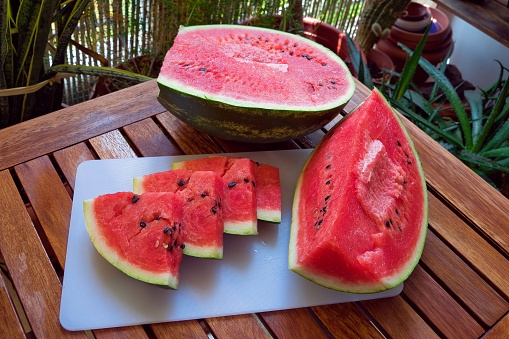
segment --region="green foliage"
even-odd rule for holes
[[[489,88],[474,90],[465,90],[463,99],[459,95],[457,90],[445,75],[445,63],[439,69],[420,56],[428,31],[426,31],[418,47],[413,51],[404,46],[400,45],[410,56],[400,74],[393,72],[392,78],[384,82],[380,87],[382,92],[394,107],[476,172],[488,181],[489,175],[495,172],[509,172],[509,70],[500,63],[500,73],[498,78]],[[420,88],[413,83],[412,79],[418,66],[425,70],[435,83],[430,95],[425,95]],[[453,112],[452,116],[443,114],[446,109]]]

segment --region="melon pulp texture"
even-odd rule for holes
[[[169,111],[180,119],[205,132],[222,138],[254,142],[271,142],[295,138],[318,129],[336,116],[352,96],[355,88],[352,76],[343,61],[332,51],[308,39],[281,31],[238,25],[208,25],[204,26],[181,27],[173,45],[166,55],[158,80],[160,92],[158,99]]]
[[[221,259],[223,255],[223,222],[221,202],[223,191],[223,181],[217,174],[211,171],[197,171],[178,169],[154,173],[133,179],[133,192],[140,194],[146,192],[173,192],[183,199],[183,218],[185,227],[183,229],[183,241],[185,245],[183,253],[190,256]]]
[[[222,207],[224,227],[224,233],[246,235],[253,235],[257,234],[257,221],[256,198],[254,171],[253,163],[250,159],[244,158],[221,157],[219,156],[176,162],[172,164],[172,169],[183,169],[197,171],[212,171],[221,177],[223,182],[223,192]]]
[[[279,169],[278,167],[263,163],[255,162],[254,167],[255,184],[257,207],[257,219],[272,222],[281,222],[282,206],[282,197],[280,180]]]
[[[343,291],[359,293],[371,293],[385,290],[396,286],[405,280],[415,267],[421,255],[427,229],[427,196],[423,172],[416,151],[400,119],[378,91],[374,90],[364,102],[329,131],[309,157],[298,180],[293,206],[289,254],[289,268],[320,285]]]
[[[129,192],[120,192],[102,195],[92,199],[85,200],[83,204],[86,228],[94,246],[105,259],[117,268],[133,278],[149,283],[168,286],[177,290],[179,281],[179,270],[182,258],[182,208],[182,199],[173,193],[147,193],[139,195]]]

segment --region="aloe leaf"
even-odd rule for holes
[[[505,122],[497,131],[486,144],[481,150],[480,153],[486,151],[499,147],[505,142],[509,139],[509,120],[506,120]]]
[[[399,106],[397,109],[412,120],[418,122],[427,128],[428,128],[434,132],[439,135],[445,140],[456,147],[463,148],[461,141],[454,137],[452,134],[442,130],[441,128],[437,127],[434,123],[429,121],[420,115],[407,108]],[[397,101],[391,98],[387,99],[395,106],[397,105]]]
[[[107,67],[87,66],[75,65],[63,64],[53,66],[48,69],[48,73],[57,72],[80,74],[99,76],[109,77],[131,81],[143,82],[148,81],[153,79],[153,78],[128,71],[115,68]]]
[[[421,39],[414,52],[410,56],[410,57],[405,63],[400,77],[397,82],[394,97],[397,100],[401,99],[412,81],[414,75],[419,63],[427,38],[431,25],[428,25]],[[397,44],[401,47],[404,46],[400,43]]]
[[[461,161],[468,163],[490,170],[494,170],[498,171],[509,172],[509,167],[503,165],[498,162],[485,157],[481,155],[464,150],[461,150],[457,156]]]
[[[476,144],[482,129],[483,117],[483,105],[482,98],[479,92],[471,90],[468,90],[463,93],[469,104],[471,112],[472,128],[472,133],[473,143]]]
[[[480,152],[479,154],[486,157],[502,157],[509,158],[509,147],[501,147],[503,148],[499,148],[490,150],[484,152]]]
[[[489,149],[489,147],[493,147],[493,143],[495,143],[498,141],[490,141],[487,145],[483,147],[483,145],[491,132],[491,130],[496,119],[500,112],[503,112],[503,108],[505,104],[506,98],[509,97],[509,80],[506,80],[490,113],[477,142],[474,146],[472,150],[474,152],[478,152],[481,148],[484,149],[484,148]],[[507,128],[507,120],[503,128]]]
[[[374,88],[368,66],[365,62],[360,51],[357,47],[354,42],[348,34],[346,34],[347,43],[351,61],[358,76],[359,81],[361,81],[364,85],[370,89]]]
[[[473,145],[471,128],[468,117],[461,101],[454,87],[443,73],[440,72],[437,68],[424,58],[419,58],[419,65],[437,82],[449,101],[456,114],[462,130],[465,141],[465,149],[472,149]],[[401,45],[404,50],[412,56],[414,52],[406,47]]]

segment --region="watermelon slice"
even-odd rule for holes
[[[185,227],[183,231],[183,240],[185,244],[184,254],[197,257],[222,259],[223,255],[223,223],[221,203],[223,191],[223,181],[217,174],[211,171],[195,171],[178,169],[144,175],[133,179],[133,192],[139,194],[146,192],[174,192],[184,200],[183,215]]]
[[[219,157],[208,157],[172,163],[172,168],[177,169],[212,171],[218,174],[223,179],[223,197],[222,204],[224,227],[224,233],[247,235],[254,235],[258,233],[257,228],[256,194],[255,189],[254,166],[252,160],[245,158]]]
[[[83,204],[86,228],[94,246],[101,255],[114,266],[131,277],[148,283],[168,286],[177,290],[179,281],[179,270],[182,258],[182,250],[185,246],[182,241],[183,205],[182,199],[173,193],[147,193],[139,195],[129,192],[120,192],[100,196],[91,199],[85,200]]]
[[[279,168],[277,167],[262,163],[255,162],[254,169],[257,206],[257,219],[277,223],[281,222],[282,204],[281,188],[280,181]]]
[[[289,268],[304,277],[319,284],[336,290],[359,293],[371,293],[381,291],[397,286],[409,276],[420,259],[427,230],[427,194],[424,176],[418,156],[411,140],[398,116],[376,88],[365,102],[342,120],[326,135],[307,160],[298,181],[294,198],[289,249]]]

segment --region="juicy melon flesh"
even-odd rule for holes
[[[294,198],[289,253],[289,268],[318,284],[337,290],[358,293],[372,293],[395,287],[406,279],[417,263],[422,252],[427,228],[427,200],[424,177],[418,156],[404,127],[396,114],[378,91],[374,90],[364,103],[341,121],[328,133],[310,156],[299,178]]]
[[[254,180],[254,169],[253,162],[247,158],[237,158],[216,156],[176,162],[171,165],[173,169],[212,171],[221,177],[223,184],[223,193],[222,208],[225,233],[244,235],[254,235],[258,234],[257,223],[256,194]]]
[[[179,270],[182,258],[182,200],[173,193],[147,193],[139,195],[129,192],[119,192],[111,194],[106,194],[91,199],[85,200],[83,204],[86,228],[94,246],[101,255],[111,264],[126,274],[134,278],[148,283],[167,286],[177,290],[180,276]]]
[[[180,30],[172,47],[165,58],[158,81],[173,88],[182,87],[187,92],[213,99],[228,98],[223,101],[240,106],[250,106],[271,108],[283,106],[287,109],[302,108],[313,111],[313,106],[320,107],[338,106],[338,102],[344,103],[344,97],[351,94],[353,87],[348,69],[332,52],[324,48],[319,48],[310,41],[301,37],[279,31],[235,25],[212,25],[199,27],[185,27]]]
[[[184,200],[183,211],[183,217],[185,226],[183,230],[184,254],[197,257],[223,259],[223,231],[224,227],[221,204],[223,192],[223,181],[217,174],[211,171],[196,171],[180,169],[154,173],[133,179],[133,192],[139,194],[146,192],[171,192],[176,194]]]

